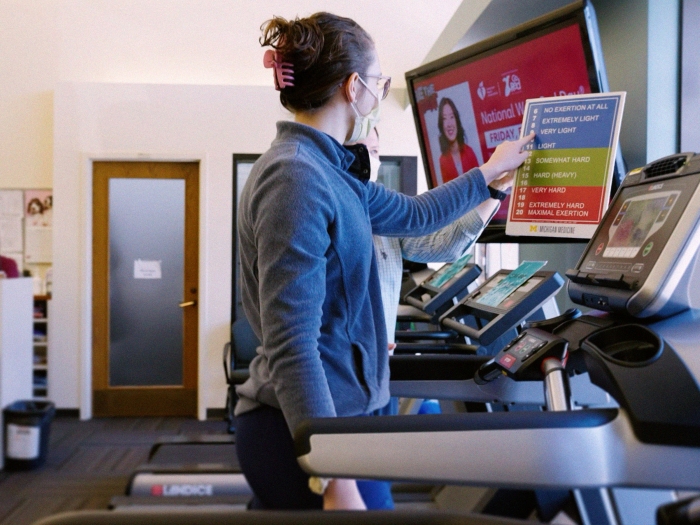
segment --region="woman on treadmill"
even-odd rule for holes
[[[237,388],[237,453],[241,467],[255,495],[250,507],[271,509],[336,508],[356,509],[390,507],[392,501],[377,495],[375,487],[352,480],[309,478],[296,463],[292,432],[305,418],[368,415],[389,402],[387,343],[372,235],[423,235],[444,226],[490,197],[487,185],[520,165],[529,154],[521,149],[533,136],[500,145],[481,170],[472,172],[421,196],[409,198],[366,180],[371,169],[366,147],[357,150],[357,156],[341,144],[364,139],[377,121],[380,103],[389,92],[390,78],[383,75],[371,37],[354,21],[324,12],[291,21],[276,17],[264,24],[261,45],[270,47],[263,63],[272,70],[282,105],[294,114],[294,121],[280,121],[270,149],[255,163],[241,195],[238,220],[240,243],[243,309],[262,345],[259,355],[249,364],[250,380]]]

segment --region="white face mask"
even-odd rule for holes
[[[370,132],[378,123],[380,119],[380,105],[378,104],[368,115],[362,116],[353,101],[351,105],[356,114],[353,131],[347,142],[349,143],[353,143],[364,140],[368,136]]]
[[[379,173],[379,170],[381,165],[381,161],[375,157],[370,155],[370,166],[371,164],[370,178],[369,180],[373,182],[377,182]]]

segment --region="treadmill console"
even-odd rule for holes
[[[404,298],[405,303],[418,308],[431,315],[439,316],[453,306],[455,301],[461,300],[467,293],[467,287],[481,274],[482,270],[478,265],[468,264],[472,254],[466,254],[453,263],[447,263],[428,278],[409,292]]]
[[[452,329],[461,335],[466,336],[482,345],[488,345],[506,332],[517,326],[556,293],[564,285],[564,280],[557,272],[545,271],[537,271],[514,289],[510,294],[495,305],[481,300],[485,296],[510,274],[512,270],[500,270],[478,288],[468,295],[443,315],[440,320],[442,326]]]
[[[537,328],[531,328],[519,335],[490,361],[481,366],[473,380],[478,384],[485,384],[503,375],[507,375],[518,380],[541,381],[545,377],[540,364],[545,357],[555,357],[560,360],[565,360],[568,345],[567,341]]]
[[[695,295],[690,282],[700,241],[700,231],[697,226],[700,219],[700,156],[686,153],[670,156],[628,173],[585,251],[576,268],[567,272],[569,279],[568,292],[572,302],[600,310],[624,313],[637,317],[666,316],[690,307]]]

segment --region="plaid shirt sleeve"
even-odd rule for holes
[[[402,256],[406,259],[416,262],[426,263],[431,262],[452,262],[461,256],[469,249],[485,226],[477,212],[472,210],[451,224],[431,234],[418,237],[404,237],[400,239]]]

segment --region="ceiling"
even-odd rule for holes
[[[393,76],[393,87],[405,87],[404,73],[425,62],[449,53],[491,0],[304,0],[126,0],[65,0],[30,2],[20,0],[0,1],[0,42],[14,43],[13,53],[0,54],[0,70],[9,70],[22,85],[17,89],[25,90],[27,80],[95,82],[191,83],[235,85],[271,85],[271,74],[262,65],[263,49],[259,46],[260,26],[275,15],[290,19],[307,16],[319,11],[326,11],[354,19],[373,37],[384,74]]]
[[[427,56],[463,1],[468,4],[469,0],[356,0],[352,2],[345,0],[303,0],[292,3],[287,0],[258,0],[245,3],[245,8],[238,7],[235,11],[236,16],[232,20],[231,44],[235,49],[246,50],[235,63],[233,75],[239,84],[266,84],[270,79],[270,74],[262,66],[263,52],[258,43],[260,25],[274,14],[286,18],[303,17],[322,10],[349,17],[358,22],[374,39],[382,68],[382,72],[393,77],[393,87],[405,87],[404,73],[420,65]],[[461,31],[463,35],[467,28]]]

